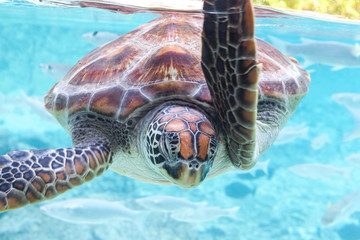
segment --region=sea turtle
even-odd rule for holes
[[[254,19],[252,2],[248,0],[205,0],[204,5],[204,14],[173,13],[164,15],[139,27],[115,40],[92,51],[77,63],[60,82],[56,84],[45,97],[45,106],[72,137],[74,147],[42,150],[17,150],[0,156],[0,212],[54,197],[99,175],[109,168],[123,175],[157,184],[175,184],[183,188],[191,188],[197,186],[205,179],[211,178],[234,168],[249,169],[256,163],[258,157],[272,144],[281,128],[296,109],[301,98],[307,93],[310,80],[309,76],[294,59],[285,56],[269,44],[254,37]]]

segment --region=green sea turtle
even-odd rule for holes
[[[294,59],[285,56],[269,44],[254,37],[254,19],[252,2],[248,0],[205,0],[204,5],[204,14],[167,14],[141,26],[115,40],[92,51],[77,63],[60,82],[55,85],[45,97],[45,106],[72,137],[74,147],[42,150],[16,150],[0,156],[0,212],[54,197],[99,175],[109,168],[123,175],[157,184],[175,184],[183,188],[193,188],[203,181],[235,168],[248,169],[255,165],[258,157],[272,144],[281,128],[296,109],[301,98],[307,93],[310,80],[309,76]]]

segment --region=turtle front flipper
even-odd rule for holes
[[[258,93],[257,88],[258,83],[259,67],[256,60],[256,46],[254,36],[254,14],[251,0],[206,0],[204,3],[204,21],[202,37],[202,68],[213,99],[215,107],[221,119],[223,129],[226,135],[227,143],[231,160],[235,168],[248,169],[255,165],[256,161],[255,157],[255,135]]]
[[[1,156],[0,157],[0,212],[22,207],[22,206],[52,198],[72,188],[90,180],[99,175],[111,165],[112,155],[109,149],[103,145],[90,145],[88,146],[77,146],[73,148],[63,148],[47,150],[23,150],[13,151]]]

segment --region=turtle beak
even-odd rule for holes
[[[161,173],[172,182],[178,186],[185,189],[193,188],[199,185],[205,178],[210,169],[211,165],[207,162],[201,163],[197,160],[193,160],[189,161],[179,161],[176,163],[171,165],[165,162],[160,168]]]

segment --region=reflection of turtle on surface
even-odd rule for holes
[[[1,174],[0,183],[0,210],[4,211],[56,196],[71,188],[94,178],[109,168],[121,174],[148,182],[160,184],[175,184],[184,188],[196,187],[204,180],[221,174],[233,168],[248,169],[254,166],[258,157],[273,143],[280,129],[295,110],[301,98],[306,94],[310,80],[308,74],[302,70],[296,61],[285,56],[264,41],[254,39],[254,19],[251,1],[247,0],[228,1],[222,0],[207,0],[204,5],[205,12],[222,12],[218,15],[205,13],[205,17],[198,15],[172,14],[161,17],[141,26],[133,31],[108,44],[94,50],[78,62],[61,81],[52,88],[45,98],[45,105],[72,137],[74,147],[49,150],[34,150],[14,151],[0,157]]]

